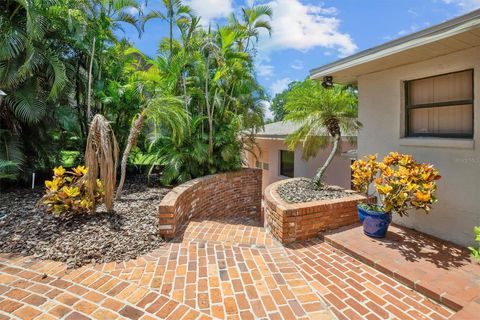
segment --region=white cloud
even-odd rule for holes
[[[273,96],[274,96],[278,93],[279,93],[288,88],[288,84],[293,81],[288,77],[280,79],[279,79],[272,83],[270,87],[270,90]]]
[[[256,69],[258,76],[264,77],[267,79],[272,76],[274,75],[274,67],[273,65],[263,64],[258,64],[256,67]]]
[[[292,68],[296,70],[302,70],[304,67],[303,61],[298,59],[295,59],[291,65],[289,66]]]
[[[303,4],[298,0],[274,0],[268,3],[273,11],[272,26],[273,32],[271,38],[264,37],[260,43],[261,49],[269,51],[277,49],[294,49],[305,52],[315,47],[324,47],[330,49],[336,49],[342,57],[353,53],[357,48],[350,35],[340,32],[339,28],[341,21],[335,17],[337,10],[331,7],[325,8],[320,5],[315,5]]]
[[[468,11],[480,8],[480,0],[442,0],[444,3],[449,4],[454,4],[458,6],[463,10]]]
[[[132,7],[127,7],[124,11],[129,14],[133,15],[137,15],[139,12],[140,11],[136,8]]]
[[[196,15],[201,16],[201,23],[204,27],[208,27],[208,24],[213,20],[220,18],[224,18],[228,16],[233,10],[232,5],[232,0],[190,0],[183,2],[192,8]]]
[[[264,100],[263,99],[260,103],[264,111],[265,117],[267,119],[273,119],[273,113],[271,109],[271,105],[270,101]]]

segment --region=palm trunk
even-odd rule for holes
[[[120,199],[125,180],[126,172],[126,168],[129,155],[133,147],[136,145],[137,139],[141,131],[145,117],[145,113],[141,112],[138,117],[135,121],[132,127],[128,137],[127,144],[124,151],[121,164],[121,176],[119,184],[116,193],[116,200]]]
[[[209,124],[208,133],[208,141],[209,139],[208,152],[209,160],[211,160],[213,153],[213,113],[210,106],[208,81],[209,73],[210,55],[208,55],[207,60],[206,66],[205,85],[205,94],[208,123]]]
[[[88,84],[87,103],[87,122],[89,123],[91,119],[91,96],[92,78],[93,60],[94,56],[96,40],[96,37],[94,37],[93,40],[91,55],[90,60],[88,78]]]
[[[337,134],[334,137],[333,146],[331,151],[327,159],[323,165],[318,171],[315,176],[313,180],[314,184],[318,187],[322,187],[325,172],[332,161],[337,151],[341,137],[341,135]]]

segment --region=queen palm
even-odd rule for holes
[[[302,83],[295,86],[292,89],[287,95],[285,109],[287,113],[284,119],[286,121],[291,121],[300,125],[299,129],[287,137],[286,142],[289,148],[293,151],[298,144],[302,144],[303,152],[302,157],[307,160],[311,157],[316,155],[320,149],[324,149],[328,147],[333,139],[333,145],[331,151],[324,164],[319,169],[313,179],[314,183],[318,189],[323,185],[324,176],[327,169],[339,149],[342,134],[351,136],[354,133],[361,127],[361,123],[357,119],[357,96],[353,89],[346,87],[336,85],[329,89],[323,88],[320,82],[307,79]]]

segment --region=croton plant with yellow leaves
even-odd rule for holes
[[[437,186],[436,181],[440,179],[439,171],[430,164],[421,163],[417,163],[411,155],[402,154],[395,152],[391,152],[381,161],[377,161],[377,155],[371,155],[367,156],[363,159],[355,161],[352,165],[353,175],[352,182],[354,189],[365,194],[369,194],[370,187],[372,184],[379,199],[379,205],[369,206],[369,209],[386,213],[396,213],[402,216],[407,214],[408,210],[413,209],[421,209],[428,213],[433,205],[437,200],[435,194]]]
[[[57,217],[66,218],[74,214],[85,213],[90,213],[94,211],[97,204],[102,201],[104,194],[102,184],[98,178],[96,182],[98,187],[94,195],[94,199],[90,200],[87,194],[86,183],[83,178],[89,169],[82,165],[68,170],[60,166],[53,169],[54,175],[52,179],[45,181],[46,193],[41,200],[42,204],[46,205],[46,211]]]

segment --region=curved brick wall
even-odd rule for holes
[[[352,191],[352,195],[339,199],[316,201],[304,203],[289,204],[280,197],[276,190],[278,186],[284,183],[298,178],[279,181],[269,185],[264,192],[264,206],[265,223],[272,235],[282,243],[287,244],[300,240],[310,239],[318,236],[320,232],[335,229],[340,227],[358,222],[357,202],[375,201],[374,197],[368,199],[364,196]]]
[[[252,215],[260,217],[262,193],[261,191],[262,183],[262,173],[261,169],[245,168],[235,172],[224,173],[207,176],[195,179],[178,186],[171,190],[162,200],[159,207],[160,234],[167,238],[173,238],[181,225],[190,219],[204,219],[243,215]]]

